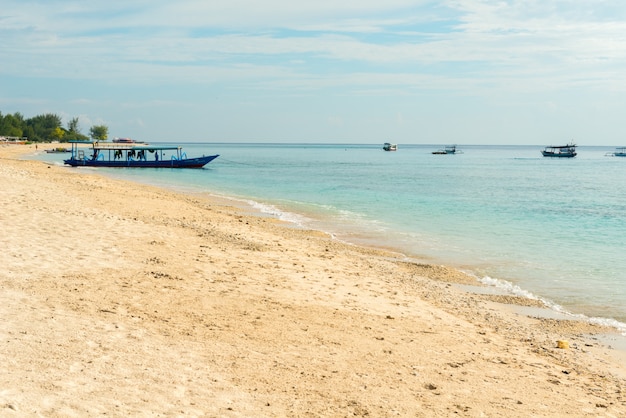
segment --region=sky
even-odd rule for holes
[[[548,144],[574,141],[580,145],[626,145],[626,3],[622,0],[442,0],[194,0],[3,0],[0,9],[0,113],[21,113],[26,118],[47,113],[59,114],[65,123],[78,116],[80,130],[87,135],[92,125],[107,125],[110,137],[126,137],[146,141],[191,142],[393,143],[406,144]]]

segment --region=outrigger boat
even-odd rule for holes
[[[626,157],[626,147],[618,147],[614,152],[608,154],[606,154],[610,156],[621,157]]]
[[[137,141],[134,140],[130,138],[115,138],[111,141],[115,143],[134,144],[146,144],[145,142]]]
[[[71,151],[70,148],[64,147],[55,147],[57,148],[47,149],[44,151],[47,153],[68,153]]]
[[[443,149],[440,149],[436,151],[433,151],[432,154],[437,155],[456,154],[457,150],[456,149],[456,145],[449,145],[451,146],[447,146]]]
[[[572,143],[568,143],[570,144],[559,146],[547,146],[541,151],[543,156],[546,157],[571,158],[577,155],[576,149],[576,145]]]
[[[188,158],[180,146],[140,145],[136,144],[81,141],[69,141],[72,145],[70,159],[64,159],[64,163],[71,166],[106,167],[165,168],[201,168],[220,155],[213,155],[194,158]],[[168,160],[166,151],[172,151],[171,155]],[[87,148],[83,145],[92,145]]]

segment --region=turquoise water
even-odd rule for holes
[[[558,309],[601,319],[626,329],[626,293],[626,158],[605,156],[613,147],[579,147],[579,155],[573,159],[551,159],[540,156],[541,146],[463,146],[459,155],[431,155],[438,145],[400,145],[397,152],[382,152],[382,145],[230,144],[183,144],[188,156],[219,153],[220,157],[201,170],[117,169],[98,169],[113,176],[170,187],[180,190],[229,196],[253,204],[257,209],[301,225],[330,232],[337,238],[351,242],[392,248],[420,261],[454,266],[474,274],[485,283],[505,288],[511,292],[542,298]],[[45,154],[37,158],[59,162],[64,155]]]

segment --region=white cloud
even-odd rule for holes
[[[12,93],[29,92],[12,100],[0,97],[1,103],[53,103],[61,94],[53,91],[46,97],[29,87],[55,79],[67,86],[80,82],[102,95],[122,95],[122,101],[91,99],[83,107],[122,106],[157,108],[184,108],[191,92],[182,97],[166,96],[191,86],[199,98],[228,90],[229,94],[247,96],[278,96],[335,95],[366,97],[404,97],[439,91],[463,97],[474,96],[509,103],[550,101],[544,95],[584,90],[597,97],[626,90],[626,10],[618,0],[595,2],[579,0],[462,0],[428,1],[395,0],[303,1],[276,0],[180,1],[53,1],[5,0],[0,11],[0,51],[3,57],[0,77],[25,81],[22,87],[15,87]],[[68,97],[87,97],[82,91],[62,92]]]

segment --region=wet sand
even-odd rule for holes
[[[606,337],[615,331],[582,322],[522,314],[511,307],[529,305],[528,299],[468,292],[456,285],[480,285],[472,278],[451,268],[414,263],[393,252],[344,244],[320,232],[295,229],[271,218],[250,215],[226,202],[107,178],[92,170],[74,169],[18,159],[20,154],[34,150],[34,146],[0,146],[1,211],[0,337],[0,416],[269,416],[330,416],[507,417],[626,416],[626,370],[623,352],[606,346]],[[557,341],[566,341],[568,348],[557,348]]]

